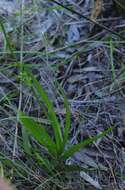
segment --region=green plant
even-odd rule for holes
[[[74,165],[70,166],[65,164],[65,161],[75,153],[86,146],[91,144],[100,138],[104,136],[112,130],[112,128],[109,128],[101,133],[84,141],[78,144],[74,145],[73,145],[66,150],[66,146],[69,138],[69,131],[71,124],[70,119],[71,121],[71,115],[70,110],[66,96],[63,94],[64,99],[64,103],[66,110],[66,116],[65,127],[63,133],[61,130],[61,126],[54,110],[54,107],[52,103],[49,99],[46,93],[41,85],[35,77],[28,71],[26,69],[23,75],[25,80],[25,82],[33,91],[40,104],[43,102],[47,109],[46,116],[48,117],[52,127],[54,133],[53,138],[50,136],[46,129],[42,126],[32,117],[26,116],[25,113],[21,112],[19,114],[19,119],[21,123],[24,127],[22,128],[26,130],[23,133],[23,140],[25,143],[25,145],[29,143],[28,140],[28,133],[30,133],[36,140],[39,143],[46,149],[50,158],[50,159],[38,153],[36,153],[36,155],[39,161],[44,165],[48,172],[53,173],[53,171],[68,170],[68,171],[75,170],[80,170],[84,169]],[[31,151],[28,151],[29,146],[25,146],[26,153]]]

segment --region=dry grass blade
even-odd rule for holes
[[[93,7],[91,14],[91,18],[90,16],[91,19],[96,21],[97,18],[101,12],[102,8],[102,0],[98,0],[95,2],[94,9]]]

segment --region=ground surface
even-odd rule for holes
[[[36,0],[32,1],[28,0],[16,1],[17,0],[10,1],[0,0],[0,18],[4,23],[5,29],[17,60],[27,65],[38,78],[51,99],[55,105],[55,110],[59,116],[63,125],[64,122],[65,112],[62,108],[62,99],[58,96],[53,82],[57,80],[64,89],[70,104],[72,115],[72,123],[69,144],[76,144],[86,138],[97,134],[111,126],[115,127],[113,132],[99,140],[94,144],[75,154],[70,161],[86,167],[99,165],[101,169],[85,174],[88,176],[77,174],[75,181],[71,180],[69,189],[83,189],[88,190],[92,189],[113,190],[121,190],[125,189],[125,133],[124,129],[125,109],[125,91],[124,87],[125,81],[125,40],[114,34],[76,14],[58,6],[50,1]],[[30,115],[40,118],[42,111],[27,88],[21,83],[19,75],[20,71],[19,66],[15,65],[13,55],[8,53],[7,42],[2,30],[0,34],[0,130],[0,172],[9,178],[12,176],[12,181],[18,189],[55,189],[67,189],[69,184],[63,184],[52,187],[48,184],[52,179],[44,179],[42,169],[35,163],[34,158],[27,158],[21,147],[21,126],[19,125],[17,130],[18,121],[16,117],[17,109],[21,109]],[[75,10],[80,13],[107,27],[124,37],[125,35],[125,13],[121,14],[111,0],[98,1],[95,8],[94,0],[66,0],[58,1],[67,6],[72,5]],[[47,120],[41,121],[46,124]],[[45,188],[42,184],[46,184]],[[14,168],[14,173],[11,169]]]

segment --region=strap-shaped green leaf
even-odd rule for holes
[[[64,100],[64,105],[66,109],[65,125],[64,129],[63,140],[63,148],[65,148],[65,146],[68,140],[69,132],[71,125],[71,113],[68,101],[64,91],[62,87],[60,86],[59,85],[57,81],[55,81],[56,83],[56,87],[57,85],[58,89],[60,92]]]
[[[50,135],[46,132],[45,128],[41,126],[32,118],[25,115],[24,113],[20,112],[19,117],[20,121],[22,124],[35,139],[42,145],[46,148],[48,149],[49,153],[53,155],[54,156],[56,156],[56,145],[52,139],[51,139]]]
[[[62,158],[65,160],[71,156],[73,156],[74,153],[79,151],[81,149],[91,144],[107,134],[113,130],[113,126],[112,128],[108,128],[108,129],[93,137],[89,138],[82,142],[78,144],[74,145],[62,155]]]
[[[26,70],[27,76],[28,77],[30,78],[28,79],[32,81],[32,87],[34,90],[34,87],[37,92],[38,95],[39,93],[39,98],[40,98],[42,102],[44,102],[48,110],[49,118],[54,131],[54,135],[56,140],[57,149],[59,153],[60,152],[62,151],[63,141],[61,130],[60,124],[57,117],[55,113],[54,107],[52,103],[49,99],[41,84],[38,81],[32,74],[27,71]]]
[[[25,151],[27,154],[31,154],[31,146],[29,138],[29,134],[26,129],[27,128],[23,127],[22,130],[23,143],[23,147]]]

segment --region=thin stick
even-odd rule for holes
[[[13,149],[13,153],[12,157],[13,155],[12,160],[14,161],[16,154],[17,142],[18,130],[19,122],[18,124],[19,120],[19,111],[21,110],[22,102],[22,97],[23,99],[22,94],[22,79],[20,79],[20,92],[19,99],[18,108],[16,122],[15,135]],[[23,26],[23,11],[24,1],[26,0],[22,0],[21,5],[20,15],[21,29],[21,37],[20,52],[20,74],[22,73],[23,69],[23,37],[24,33]]]

